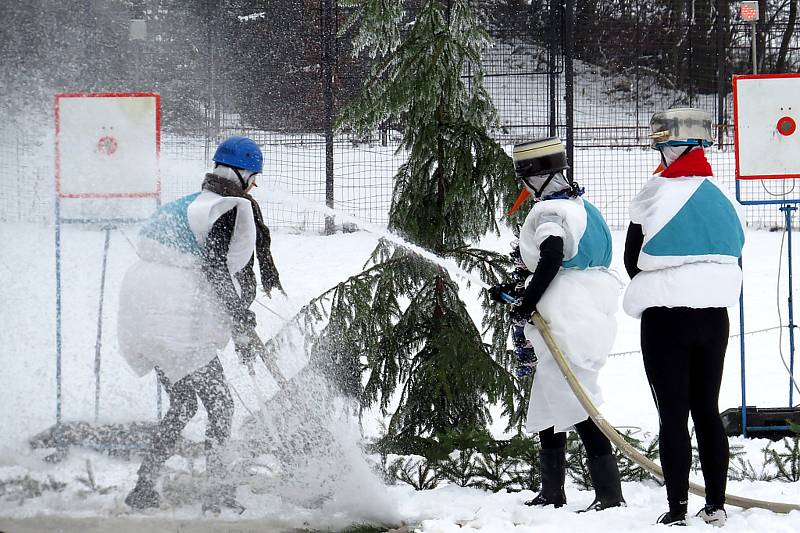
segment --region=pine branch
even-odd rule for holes
[[[345,23],[339,33],[340,37],[353,28],[358,27],[357,33],[353,40],[353,54],[356,58],[364,49],[371,47],[370,57],[383,56],[396,49],[400,40],[399,25],[404,15],[401,2],[393,0],[343,0],[342,5],[346,7],[356,7],[357,9]]]
[[[495,492],[508,488],[514,482],[512,472],[519,462],[497,453],[480,454],[475,461],[475,467],[472,472],[473,477],[477,479],[469,485],[474,487]]]
[[[586,454],[579,437],[576,432],[569,432],[567,435],[566,451],[567,455],[567,471],[569,475],[581,489],[588,489],[592,487],[591,480],[586,464]]]
[[[428,490],[436,488],[440,479],[438,473],[433,469],[431,464],[426,459],[409,459],[401,458],[397,460],[398,465],[395,470],[397,473],[397,479],[412,486],[415,490]]]
[[[773,464],[777,470],[777,479],[787,482],[793,482],[800,481],[800,438],[796,437],[792,438],[784,438],[782,441],[785,451],[781,452],[772,448],[769,444],[765,448],[769,463]]]
[[[490,231],[497,232],[496,212],[517,190],[510,158],[488,132],[498,126],[497,114],[483,83],[481,53],[490,40],[476,18],[468,0],[427,0],[419,9],[410,29],[401,28],[402,4],[383,0],[363,0],[351,23],[359,25],[354,47],[359,53],[368,47],[381,58],[361,92],[338,117],[337,127],[366,132],[390,121],[404,130],[403,149],[407,151],[407,161],[397,171],[388,225],[414,243],[454,259],[466,270],[477,272],[485,283],[494,284],[503,279],[510,263],[500,255],[467,246]],[[443,268],[381,241],[365,265],[365,270],[315,299],[303,310],[301,322],[312,331],[322,327],[311,344],[316,363],[330,370],[347,393],[359,398],[362,410],[377,404],[383,412],[399,398],[399,402],[387,425],[388,437],[422,446],[421,437],[457,429],[483,429],[490,420],[489,405],[502,403],[505,415],[517,422],[515,402],[525,396],[508,370],[511,363],[507,350],[509,325],[507,317],[482,294],[482,304],[487,313],[478,329],[460,296],[458,286]],[[476,71],[468,85],[462,75],[466,64]],[[493,328],[491,343],[483,342],[489,328]]]
[[[449,457],[438,465],[438,470],[440,477],[457,485],[463,487],[471,486],[472,481],[474,477],[474,460],[475,452],[468,449],[466,450],[460,450],[454,453],[455,457]]]

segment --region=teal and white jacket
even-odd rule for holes
[[[250,202],[243,198],[223,196],[204,189],[202,192],[191,194],[164,205],[150,218],[140,231],[140,240],[137,252],[141,259],[179,266],[194,266],[199,259],[201,249],[215,221],[222,215],[237,207],[235,227],[227,253],[227,261],[230,272],[234,274],[246,266],[252,257],[255,248],[256,238],[255,223]]]
[[[564,257],[562,268],[586,269],[596,267],[610,267],[612,253],[612,239],[608,226],[597,208],[589,202],[578,197],[567,199],[556,199],[537,202],[528,215],[520,233],[520,250],[523,261],[530,271],[534,271],[539,260],[539,247],[546,238],[552,236],[562,237],[564,244]]]
[[[123,280],[120,296],[118,326],[118,338],[121,353],[134,371],[141,376],[157,366],[174,382],[211,361],[229,342],[231,335],[231,317],[204,272],[201,251],[216,221],[236,207],[234,227],[224,258],[236,291],[241,295],[242,288],[235,275],[247,266],[254,254],[256,239],[256,229],[252,206],[247,199],[220,195],[206,190],[163,205],[142,227],[137,251],[140,260],[130,267]]]
[[[602,403],[602,396],[598,381],[599,370],[603,367],[614,342],[617,329],[615,315],[618,309],[621,286],[619,279],[608,270],[612,255],[612,238],[606,223],[597,208],[589,202],[579,198],[544,200],[534,205],[520,231],[519,246],[521,256],[528,270],[534,271],[539,261],[539,247],[546,238],[553,236],[563,239],[564,256],[561,267],[537,304],[536,309],[549,323],[551,331],[581,383],[596,404]],[[555,431],[565,431],[588,416],[568,386],[540,334],[532,324],[525,326],[525,337],[531,341],[539,358],[527,415],[527,429],[533,433],[555,425]]]
[[[674,162],[659,176],[653,177],[633,199],[630,206],[631,222],[642,227],[643,241],[638,255],[637,268],[642,271],[634,276],[626,291],[623,306],[626,312],[637,319],[648,307],[683,307],[698,308],[729,307],[737,304],[743,277],[738,264],[744,242],[744,221],[740,205],[714,180],[702,149],[695,149]]]

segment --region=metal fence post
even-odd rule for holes
[[[574,173],[574,124],[573,120],[574,84],[573,58],[574,54],[573,38],[574,28],[574,0],[566,0],[565,4],[563,41],[564,45],[565,105],[566,133],[566,148],[570,167],[567,171],[568,180],[572,181]]]
[[[333,14],[333,0],[322,0],[322,65],[325,118],[326,172],[326,205],[330,208],[334,208],[334,153],[333,134],[334,108],[333,95],[333,41],[334,37],[333,32],[334,25]],[[325,235],[335,234],[335,221],[333,216],[327,215],[325,219]]]
[[[640,121],[640,79],[639,62],[640,64],[639,54],[637,54],[634,67],[635,87],[635,141],[638,145],[640,141],[640,130],[641,126]],[[636,7],[636,11],[634,35],[634,41],[636,49],[640,51],[641,45],[640,19],[641,11],[641,3],[637,3]]]
[[[686,0],[686,7],[687,41],[688,67],[687,74],[688,96],[689,100],[687,105],[692,106],[694,102],[695,87],[694,62],[694,55],[693,50],[694,46],[693,42],[694,28],[694,0]]]
[[[95,393],[94,416],[95,423],[99,420],[100,402],[101,374],[102,325],[103,323],[103,308],[107,269],[107,261],[110,243],[110,233],[113,226],[107,225],[103,228],[105,232],[101,272],[101,279],[100,283],[98,312],[97,329],[95,349],[94,371],[95,377]]]
[[[55,326],[56,358],[56,426],[60,425],[62,418],[62,288],[61,265],[61,223],[60,198],[56,191],[54,203],[54,232],[55,254],[55,287],[56,291],[55,300],[55,316],[56,322]]]
[[[723,149],[726,118],[725,111],[725,99],[727,82],[726,77],[726,59],[727,55],[725,34],[726,30],[726,24],[728,13],[728,4],[727,0],[716,0],[715,4],[716,12],[717,50],[717,120],[718,126],[717,137],[717,147],[719,151]]]
[[[214,3],[210,0],[206,0],[205,11],[207,58],[208,63],[207,68],[207,78],[208,87],[206,111],[206,138],[204,156],[205,161],[210,160],[213,148],[215,147],[218,135],[218,131],[214,131],[215,113],[214,109],[215,105],[215,95],[214,78],[215,74],[214,61],[214,30],[213,9]]]
[[[753,75],[758,74],[757,51],[757,28],[755,21],[750,24],[751,26],[751,32],[752,54],[752,65]]]
[[[557,136],[557,114],[556,93],[557,71],[558,30],[561,26],[558,22],[559,14],[560,0],[550,0],[549,8],[550,26],[550,35],[548,53],[548,62],[549,78],[548,87],[549,109],[549,136]]]
[[[792,212],[798,210],[797,206],[785,205],[779,209],[785,213],[785,221],[787,236],[787,255],[788,277],[788,296],[787,300],[788,310],[788,321],[787,328],[789,332],[790,355],[789,368],[789,398],[788,407],[792,408],[794,404],[793,396],[794,390],[795,341],[794,330],[795,330],[793,300],[793,279],[792,256],[792,233],[793,229]]]

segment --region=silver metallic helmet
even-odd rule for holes
[[[658,149],[664,146],[699,146],[708,147],[713,144],[712,129],[712,117],[708,112],[695,108],[675,108],[655,113],[650,120],[650,130],[651,148]]]

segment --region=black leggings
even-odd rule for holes
[[[608,438],[604,435],[590,417],[574,426],[579,435],[585,447],[588,459],[592,459],[601,456],[611,454],[612,450],[611,444]],[[566,444],[566,432],[554,432],[554,426],[539,432],[540,441],[542,449],[557,449],[564,448]]]
[[[152,447],[141,465],[139,473],[152,478],[156,476],[164,464],[175,452],[176,445],[181,432],[198,411],[198,396],[208,414],[205,445],[206,451],[207,471],[210,476],[218,478],[224,476],[225,470],[221,456],[222,448],[230,436],[234,405],[229,389],[224,377],[223,368],[218,358],[214,358],[210,363],[174,383],[170,382],[160,369],[156,369],[159,379],[169,396],[169,409],[160,422]]]
[[[729,322],[726,308],[695,309],[654,307],[644,311],[641,322],[641,342],[645,369],[659,414],[660,429],[659,438],[660,459],[664,474],[670,510],[685,512],[688,495],[688,480],[692,458],[690,435],[688,429],[688,416],[691,412],[697,439],[700,462],[706,487],[706,503],[720,506],[724,504],[729,456],[728,440],[719,414],[718,399],[729,332]]]

